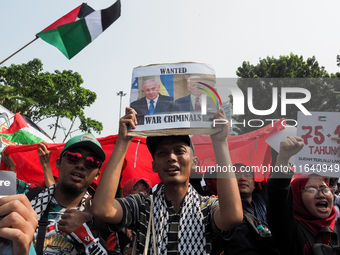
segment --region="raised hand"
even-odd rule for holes
[[[7,146],[2,150],[1,155],[1,161],[2,161],[9,167],[11,171],[16,172],[16,166],[10,155],[6,154],[5,153],[5,152],[7,148]]]
[[[278,165],[288,166],[289,162],[289,159],[294,155],[298,153],[303,147],[304,146],[303,139],[299,137],[295,136],[288,136],[288,137],[281,141],[280,143],[280,147],[276,165],[280,166]]]
[[[222,130],[216,133],[211,135],[211,138],[213,142],[216,141],[220,141],[225,142],[227,139],[229,132],[230,126],[230,122],[227,120],[224,112],[223,109],[221,109],[214,113],[214,115],[210,118],[214,120],[220,120],[218,121],[214,121],[212,125],[214,125],[215,122],[215,128],[222,127]]]
[[[47,149],[45,145],[42,143],[38,143],[40,147],[37,151],[38,153],[40,162],[44,169],[50,167],[50,161],[51,151]]]
[[[46,187],[50,187],[51,185],[55,184],[55,180],[54,179],[50,162],[51,152],[51,151],[47,149],[47,148],[43,143],[39,143],[40,148],[37,150],[39,157],[39,159],[44,171],[45,185]]]
[[[133,129],[135,129],[135,127],[137,124],[136,112],[133,108],[127,107],[126,108],[126,112],[124,116],[122,117],[121,118],[119,124],[119,138],[125,140],[130,140],[133,138],[128,136],[128,130]]]

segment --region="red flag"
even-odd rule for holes
[[[271,134],[284,128],[281,124],[282,119],[274,123],[273,127],[269,125],[261,129],[242,135],[228,137],[228,141],[230,153],[233,164],[240,163],[250,166],[254,166],[267,165],[271,163],[271,148],[265,141]],[[125,167],[122,173],[121,188],[127,180],[138,177],[147,179],[151,182],[152,186],[160,182],[158,174],[154,173],[152,169],[152,158],[147,148],[145,137],[134,137],[128,150],[125,159]],[[43,170],[40,163],[37,151],[40,147],[37,143],[33,145],[22,145],[10,146],[5,150],[6,154],[10,154],[17,167],[17,177],[22,180],[28,182],[32,182],[38,185],[44,180]],[[212,146],[210,136],[193,135],[192,140],[195,147],[195,154],[198,158],[200,162],[200,167],[216,165],[215,155]],[[106,154],[106,158],[101,169],[101,175],[104,170],[113,150],[114,145],[117,139],[118,135],[114,135],[101,138],[97,138]],[[53,151],[50,159],[53,175],[57,177],[59,176],[56,166],[56,159],[59,158],[60,153],[65,144],[63,143],[55,144],[45,143],[47,149]],[[255,175],[255,181],[261,181],[268,177],[268,175]],[[1,161],[1,169],[9,170],[9,168]],[[98,183],[100,178],[94,182],[95,187]]]
[[[237,164],[237,163],[249,166],[261,167],[270,165],[271,161],[271,148],[265,141],[271,134],[284,128],[280,123],[285,119],[281,119],[271,124],[270,124],[258,130],[241,135],[233,136],[229,136],[228,139],[229,148],[231,159],[233,164]],[[198,158],[200,163],[200,169],[206,170],[211,166],[216,166],[216,160],[210,136],[195,135],[191,138],[195,148],[195,154]],[[269,177],[269,171],[263,175],[260,173],[255,173],[255,181],[261,181]]]
[[[135,137],[131,143],[126,155],[126,161],[125,168],[122,173],[121,187],[128,180],[133,177],[138,177],[147,179],[154,185],[160,182],[158,175],[152,171],[152,158],[146,146],[146,138],[142,137]],[[37,151],[40,147],[37,143],[32,145],[12,145],[7,148],[5,152],[11,156],[16,165],[17,173],[17,178],[29,183],[32,182],[38,185],[44,180],[44,175],[42,167],[40,163]],[[97,138],[106,154],[106,158],[101,169],[101,174],[102,174],[111,155],[118,135],[114,135],[101,138]],[[58,170],[56,167],[56,159],[59,158],[60,153],[66,143],[58,143],[54,144],[48,143],[44,143],[48,150],[52,151],[50,160],[52,169],[53,176],[58,177],[59,175]],[[0,168],[4,170],[10,170],[2,161],[1,163]],[[94,182],[94,187],[98,184],[100,177],[98,180]]]
[[[67,24],[73,22],[77,19],[79,12],[82,6],[83,6],[84,9],[85,5],[87,8],[87,5],[83,3],[84,4],[80,5],[62,17],[44,29],[40,32],[50,30],[57,28],[59,26]]]

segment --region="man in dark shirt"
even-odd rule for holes
[[[88,212],[87,207],[90,200],[90,195],[87,190],[94,180],[98,178],[102,164],[106,157],[105,153],[97,139],[92,134],[88,133],[76,136],[68,140],[61,152],[59,157],[56,161],[56,166],[59,170],[59,177],[57,183],[45,189],[40,190],[35,196],[30,198],[32,206],[37,215],[38,220],[46,218],[47,224],[46,228],[42,233],[42,235],[38,234],[40,227],[43,229],[43,225],[37,227],[34,237],[34,244],[36,251],[43,250],[45,254],[89,254],[93,255],[102,254],[108,254],[107,248],[100,232],[102,225],[100,221],[94,220],[90,212]],[[3,153],[1,158],[11,169],[15,171],[15,165],[10,156]],[[27,186],[23,182],[19,180],[20,186]],[[28,195],[29,191],[25,189],[23,192]]]
[[[236,176],[243,207],[244,218],[242,223],[236,227],[236,232],[232,239],[226,241],[217,239],[215,243],[222,243],[222,247],[220,249],[224,250],[224,254],[243,255],[261,255],[265,254],[272,255],[278,255],[279,253],[274,247],[273,241],[271,236],[265,237],[261,236],[256,229],[261,224],[264,228],[267,224],[266,211],[267,213],[266,206],[267,192],[265,187],[259,191],[253,193],[256,188],[253,171],[251,167],[240,164],[236,164],[234,165],[236,172]]]
[[[240,164],[235,164],[236,170],[236,177],[238,181],[238,185],[242,201],[243,209],[265,222],[266,222],[266,198],[267,196],[265,187],[261,190],[255,193],[253,193],[255,189],[254,173],[250,167]]]

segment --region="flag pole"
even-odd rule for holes
[[[0,61],[0,65],[16,54],[29,45],[39,38],[40,37],[37,37],[31,41],[21,48],[11,55],[1,62]]]

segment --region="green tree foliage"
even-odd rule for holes
[[[57,70],[53,73],[43,72],[43,63],[38,59],[34,59],[26,64],[18,65],[13,64],[9,67],[0,67],[0,104],[14,112],[19,112],[37,123],[45,119],[52,118],[56,121],[48,127],[53,130],[53,139],[56,138],[57,129],[63,129],[65,135],[64,140],[75,130],[72,130],[76,120],[79,119],[81,123],[79,129],[84,132],[90,132],[94,131],[100,133],[103,127],[101,122],[85,117],[84,112],[85,107],[90,106],[96,99],[96,93],[82,87],[83,80],[79,74],[70,70],[65,70],[61,72]],[[64,117],[71,121],[71,127],[67,130],[61,125],[61,121]]]
[[[339,83],[335,78],[339,75],[329,75],[323,66],[320,67],[314,56],[304,61],[302,56],[291,54],[287,56],[280,56],[279,58],[269,57],[260,60],[257,65],[253,65],[248,62],[243,62],[241,66],[237,69],[236,73],[239,78],[237,82],[238,86],[242,91],[245,97],[244,107],[245,111],[245,115],[234,115],[233,118],[236,122],[246,122],[245,128],[243,125],[233,125],[233,130],[240,134],[251,132],[261,127],[248,127],[247,122],[252,119],[260,119],[264,121],[264,126],[272,123],[267,119],[281,119],[281,118],[297,120],[298,107],[292,104],[286,107],[287,110],[286,115],[282,115],[281,108],[281,87],[295,87],[307,89],[311,94],[311,99],[302,105],[309,111],[339,111],[339,105],[335,94],[330,93],[331,89],[335,90],[340,88]],[[252,88],[253,92],[252,102],[255,109],[260,110],[266,110],[270,109],[273,103],[273,89],[275,86],[278,91],[278,97],[277,108],[272,114],[261,116],[253,114],[248,108],[247,102],[248,94],[248,88]],[[288,93],[286,98],[293,99],[305,98],[305,95],[301,93]],[[261,122],[253,122],[252,125],[260,125]],[[232,95],[230,98],[232,103]]]

